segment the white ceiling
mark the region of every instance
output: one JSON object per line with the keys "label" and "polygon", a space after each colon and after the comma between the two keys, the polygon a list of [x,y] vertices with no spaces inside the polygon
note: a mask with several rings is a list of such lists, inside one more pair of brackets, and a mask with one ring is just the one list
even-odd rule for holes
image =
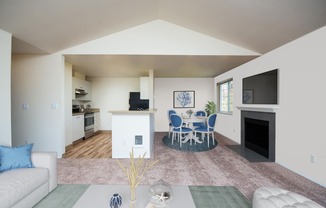
{"label": "white ceiling", "polygon": [[[262,54],[266,53],[284,44],[326,25],[326,0],[320,0],[182,0],[74,0],[57,0],[53,1],[35,0],[0,0],[0,28],[13,34],[13,53],[54,53],[89,41],[125,30],[129,28],[159,19],[163,20],[238,46]],[[200,76],[198,77],[216,76],[256,57],[228,56],[229,57],[214,56],[199,57],[193,56],[140,56],[131,54],[127,55],[69,57],[75,70],[85,72],[87,76],[91,71],[95,71],[92,76],[137,76],[149,67],[153,67],[155,76],[170,77],[180,77],[181,74],[185,74],[189,77]],[[115,68],[110,67],[113,61]],[[125,73],[121,73],[124,69]]]}

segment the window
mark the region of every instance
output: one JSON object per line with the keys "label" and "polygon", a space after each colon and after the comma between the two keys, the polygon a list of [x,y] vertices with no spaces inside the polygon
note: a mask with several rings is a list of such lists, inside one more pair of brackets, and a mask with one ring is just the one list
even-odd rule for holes
{"label": "window", "polygon": [[233,81],[232,79],[217,84],[218,90],[218,106],[219,112],[224,113],[232,113],[233,111]]}

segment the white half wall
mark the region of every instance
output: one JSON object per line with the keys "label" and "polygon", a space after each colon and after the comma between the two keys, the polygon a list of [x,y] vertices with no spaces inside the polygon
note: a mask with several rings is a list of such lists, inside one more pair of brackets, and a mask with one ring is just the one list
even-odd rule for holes
{"label": "white half wall", "polygon": [[112,114],[107,111],[120,110],[129,110],[129,92],[140,92],[140,78],[92,78],[88,79],[92,84],[92,108],[100,108],[100,130],[112,130]]}
{"label": "white half wall", "polygon": [[158,110],[155,114],[155,131],[160,132],[164,131],[168,132],[168,122],[167,111],[173,108],[173,91],[178,91],[195,90],[195,108],[178,108],[174,109],[179,113],[185,113],[188,109],[192,109],[193,111],[200,110],[204,110],[206,105],[207,101],[212,101],[214,97],[214,78],[154,78],[154,108]]}
{"label": "white half wall", "polygon": [[[325,149],[326,145],[326,133],[325,129],[326,105],[325,92],[326,86],[325,77],[326,61],[325,63],[326,45],[326,27],[317,30],[256,59],[219,76],[215,78],[215,84],[226,79],[233,78],[234,82],[234,106],[241,106],[242,86],[242,78],[266,71],[279,68],[279,108],[276,112],[276,161],[277,163],[326,187],[326,153]],[[240,111],[235,107],[232,115],[218,114],[217,120],[216,131],[239,143],[241,142],[240,133]],[[312,155],[316,158],[314,164],[309,160]]]}
{"label": "white half wall", "polygon": [[12,61],[12,136],[13,145],[22,145],[26,143],[34,143],[34,151],[55,151],[60,158],[64,149],[65,124],[64,119],[64,69],[65,69],[63,57],[59,54],[53,54],[51,55],[14,55]]}
{"label": "white half wall", "polygon": [[12,146],[11,119],[11,52],[12,38],[11,34],[4,31],[0,29],[0,92],[1,96],[0,103],[1,108],[0,109],[0,145]]}

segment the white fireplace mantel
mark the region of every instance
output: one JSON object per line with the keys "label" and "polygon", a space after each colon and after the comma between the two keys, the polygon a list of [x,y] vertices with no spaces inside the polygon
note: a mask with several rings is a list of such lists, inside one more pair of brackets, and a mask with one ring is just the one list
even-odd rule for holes
{"label": "white fireplace mantel", "polygon": [[237,109],[242,110],[248,111],[265,112],[273,112],[275,113],[279,108],[279,106],[277,105],[242,105],[240,106],[236,106]]}

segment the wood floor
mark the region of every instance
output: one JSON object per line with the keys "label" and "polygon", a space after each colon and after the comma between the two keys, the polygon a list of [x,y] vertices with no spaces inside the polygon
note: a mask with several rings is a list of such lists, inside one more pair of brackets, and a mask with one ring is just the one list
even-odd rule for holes
{"label": "wood floor", "polygon": [[69,148],[67,148],[64,158],[72,158],[70,159],[83,158],[91,159],[94,158],[112,158],[112,136],[111,131],[106,131],[108,132],[102,132],[95,135],[87,139],[78,141],[73,143]]}

